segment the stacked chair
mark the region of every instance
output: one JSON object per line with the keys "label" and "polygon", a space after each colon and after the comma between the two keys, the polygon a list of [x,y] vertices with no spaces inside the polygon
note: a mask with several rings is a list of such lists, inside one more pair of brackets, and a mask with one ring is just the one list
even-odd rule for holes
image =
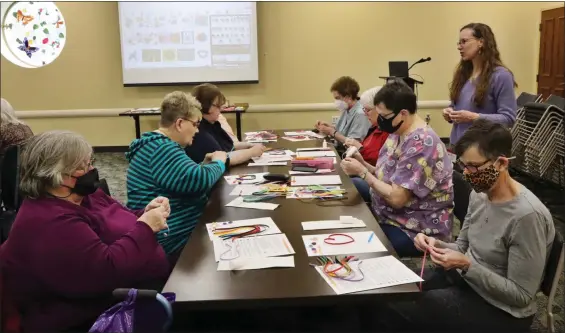
{"label": "stacked chair", "polygon": [[530,101],[536,97],[528,94],[519,108],[515,125],[512,129],[513,142],[512,155],[518,157],[513,165],[516,170],[537,180],[549,182],[561,188],[565,187],[564,161],[565,157],[564,116],[565,99],[558,96],[551,96],[542,102],[538,96],[535,101]]}

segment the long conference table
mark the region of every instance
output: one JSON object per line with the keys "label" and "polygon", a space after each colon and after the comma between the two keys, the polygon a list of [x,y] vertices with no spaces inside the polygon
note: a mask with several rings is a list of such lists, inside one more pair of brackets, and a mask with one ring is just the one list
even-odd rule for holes
{"label": "long conference table", "polygon": [[[309,263],[316,263],[315,257],[308,257],[303,244],[302,235],[372,230],[389,252],[354,255],[361,259],[389,255],[397,256],[389,241],[382,231],[367,205],[363,201],[350,179],[339,167],[340,157],[333,174],[339,174],[348,197],[346,201],[349,205],[333,206],[319,206],[313,203],[306,203],[296,199],[277,198],[269,202],[281,205],[273,211],[230,207],[224,205],[236,198],[229,195],[235,185],[228,184],[222,177],[212,191],[210,199],[204,213],[181,254],[162,292],[172,292],[176,293],[175,311],[235,309],[250,309],[274,306],[325,306],[347,302],[361,303],[368,301],[410,300],[419,296],[418,286],[414,283],[342,295],[337,295]],[[213,245],[209,238],[205,225],[207,223],[240,220],[270,216],[284,234],[285,233],[295,251],[295,268],[271,268],[254,270],[218,271],[218,264],[215,260]],[[304,231],[300,222],[323,220],[339,220],[340,216],[352,216],[365,221],[367,228]],[[231,168],[226,174],[233,175],[264,172],[281,173],[289,173],[290,161],[287,166],[268,166],[248,167],[247,163]],[[278,141],[266,145],[273,148],[284,148],[294,151],[298,148],[322,147],[322,140],[293,142],[280,138],[282,132],[276,132],[279,136]]]}

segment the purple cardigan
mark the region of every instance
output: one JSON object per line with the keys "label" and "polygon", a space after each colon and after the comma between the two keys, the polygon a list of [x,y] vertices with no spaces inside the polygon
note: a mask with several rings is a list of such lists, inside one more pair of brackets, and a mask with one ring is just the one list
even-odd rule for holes
{"label": "purple cardigan", "polygon": [[80,206],[58,198],[25,199],[18,213],[8,239],[0,248],[0,267],[5,289],[9,291],[10,298],[22,316],[22,326],[25,331],[56,331],[68,329],[76,326],[91,323],[105,310],[115,302],[111,297],[112,290],[122,287],[129,288],[153,281],[159,280],[164,282],[170,272],[168,261],[151,228],[147,225],[137,220],[142,211],[132,212],[100,190],[85,198]]}
{"label": "purple cardigan", "polygon": [[[513,126],[516,118],[517,104],[514,88],[514,83],[512,75],[505,67],[497,67],[493,73],[490,82],[487,95],[483,106],[479,108],[474,104],[473,100],[475,92],[475,87],[474,83],[468,80],[463,87],[457,101],[451,103],[451,107],[456,111],[465,110],[481,114],[480,118],[487,119],[493,122],[500,123],[510,128]],[[472,122],[465,123],[453,124],[450,139],[450,144],[454,145],[471,125]]]}

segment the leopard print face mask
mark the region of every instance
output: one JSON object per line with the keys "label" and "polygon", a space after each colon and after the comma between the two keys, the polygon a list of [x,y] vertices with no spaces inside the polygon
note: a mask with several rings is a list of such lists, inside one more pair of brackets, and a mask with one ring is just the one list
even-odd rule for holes
{"label": "leopard print face mask", "polygon": [[492,165],[484,169],[471,174],[465,170],[463,175],[465,179],[477,193],[485,192],[491,189],[494,185],[499,177],[500,172]]}

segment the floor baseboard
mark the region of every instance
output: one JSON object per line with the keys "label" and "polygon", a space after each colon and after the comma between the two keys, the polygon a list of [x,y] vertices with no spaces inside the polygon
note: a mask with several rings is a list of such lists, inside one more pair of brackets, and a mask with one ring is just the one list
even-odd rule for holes
{"label": "floor baseboard", "polygon": [[95,146],[94,148],[93,146],[94,153],[123,153],[127,152],[129,147],[127,146]]}

